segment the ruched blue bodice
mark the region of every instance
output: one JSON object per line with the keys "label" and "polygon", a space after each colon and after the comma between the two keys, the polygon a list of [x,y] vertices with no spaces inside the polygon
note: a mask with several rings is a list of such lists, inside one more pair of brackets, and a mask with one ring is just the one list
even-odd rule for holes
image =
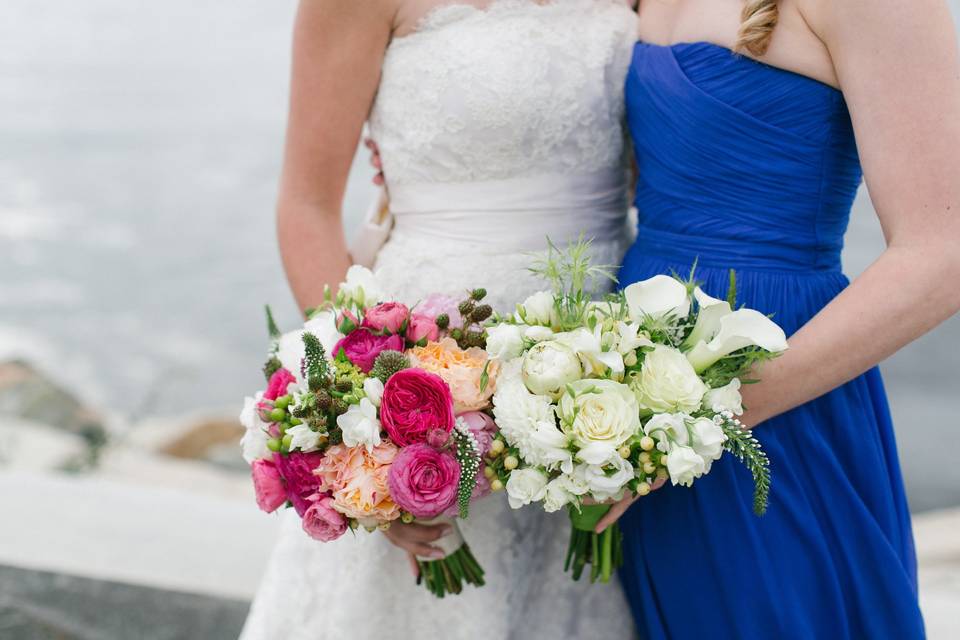
{"label": "ruched blue bodice", "polygon": [[[916,595],[916,567],[910,523],[888,408],[879,372],[874,369],[820,398],[761,424],[754,431],[770,455],[773,478],[770,509],[762,519],[750,513],[751,477],[735,460],[725,457],[691,489],[667,487],[639,500],[624,517],[625,564],[621,577],[643,639],[921,638],[924,632]],[[818,81],[745,58],[710,43],[663,46],[637,43],[626,84],[627,115],[637,161],[638,240],[626,255],[619,279],[623,286],[659,273],[687,273],[696,261],[698,279],[710,295],[725,296],[730,267],[738,273],[738,302],[772,315],[791,336],[850,284],[841,272],[840,253],[852,203],[862,177],[850,115],[841,92]]]}

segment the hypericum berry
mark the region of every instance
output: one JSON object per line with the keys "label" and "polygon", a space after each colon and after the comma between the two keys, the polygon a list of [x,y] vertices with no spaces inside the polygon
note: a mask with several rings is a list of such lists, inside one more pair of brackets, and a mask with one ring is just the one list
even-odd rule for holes
{"label": "hypericum berry", "polygon": [[490,484],[491,491],[498,491],[503,490],[504,486],[502,482],[499,478],[493,479]]}
{"label": "hypericum berry", "polygon": [[650,451],[654,448],[655,444],[654,440],[648,436],[644,436],[640,441],[640,447],[645,451]]}

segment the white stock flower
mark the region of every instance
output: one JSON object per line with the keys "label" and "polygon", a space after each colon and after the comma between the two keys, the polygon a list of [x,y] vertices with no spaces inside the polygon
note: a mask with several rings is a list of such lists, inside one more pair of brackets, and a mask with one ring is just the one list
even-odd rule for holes
{"label": "white stock flower", "polygon": [[380,406],[384,390],[384,384],[379,378],[369,377],[364,380],[363,387],[364,393],[367,399],[376,407]]}
{"label": "white stock flower", "polygon": [[723,446],[727,439],[719,425],[709,418],[703,417],[695,419],[690,426],[690,431],[692,438],[691,444],[695,452],[705,460],[705,473],[709,471],[711,463],[720,458],[724,450]]}
{"label": "white stock flower", "polygon": [[709,341],[715,336],[720,327],[721,319],[732,312],[730,305],[725,301],[714,298],[704,292],[698,286],[693,293],[699,307],[697,318],[694,328],[685,340],[682,346],[685,350],[692,347],[702,341]]}
{"label": "white stock flower", "polygon": [[611,499],[620,499],[624,488],[634,477],[635,471],[631,463],[615,453],[604,465],[583,465],[583,476],[592,497],[599,501]]}
{"label": "white stock flower", "polygon": [[266,430],[269,425],[265,424],[260,418],[257,406],[262,399],[262,391],[254,397],[247,397],[244,401],[244,406],[239,416],[239,420],[246,430],[241,440],[242,453],[246,462],[251,463],[256,459],[271,458],[271,453],[267,447],[268,436]]}
{"label": "white stock flower", "polygon": [[581,380],[570,383],[558,402],[557,411],[563,431],[568,434],[581,449],[595,444],[615,450],[637,433],[641,426],[637,401],[633,393],[626,385],[610,380]]}
{"label": "white stock flower", "polygon": [[648,316],[655,319],[671,316],[678,318],[684,318],[688,315],[690,308],[690,299],[685,285],[672,277],[664,275],[658,275],[649,279],[629,285],[624,289],[624,293],[630,317],[635,320],[639,321]]}
{"label": "white stock flower", "polygon": [[741,382],[738,378],[734,378],[725,386],[715,389],[708,390],[704,397],[703,404],[703,409],[717,413],[728,411],[738,416],[743,414],[742,397],[740,392]]}
{"label": "white stock flower", "polygon": [[523,321],[531,325],[537,325],[552,326],[556,318],[555,301],[555,297],[551,292],[545,291],[540,291],[528,297],[522,304],[518,310]]}
{"label": "white stock flower", "polygon": [[556,397],[562,392],[565,385],[579,379],[582,375],[582,368],[580,360],[575,352],[569,347],[555,340],[549,340],[535,344],[524,356],[522,363],[522,373],[523,381],[527,388],[535,394]]}
{"label": "white stock flower", "polygon": [[512,471],[506,485],[509,505],[514,509],[518,509],[531,503],[544,499],[546,493],[547,477],[540,471],[534,468],[525,468]]}
{"label": "white stock flower", "polygon": [[347,412],[337,417],[337,425],[342,431],[343,443],[349,447],[364,446],[370,451],[381,442],[380,432],[381,426],[377,416],[377,409],[368,398],[362,398],[359,404],[353,404],[349,406]]}
{"label": "white stock flower", "polygon": [[351,301],[362,307],[369,307],[377,304],[386,296],[374,273],[367,268],[359,265],[353,265],[348,269],[345,282],[340,284],[338,295],[343,295],[347,301]]}
{"label": "white stock flower", "polygon": [[630,384],[636,395],[641,407],[656,413],[667,412],[678,412],[690,413],[699,408],[707,387],[684,355],[676,349],[665,345],[657,345],[652,351],[646,354],[641,371],[631,379]]}
{"label": "white stock flower", "polygon": [[752,309],[740,309],[721,318],[719,330],[709,342],[700,341],[685,355],[698,373],[702,372],[726,355],[749,346],[756,346],[772,353],[780,353],[788,348],[786,337],[781,327],[760,312]]}
{"label": "white stock flower", "polygon": [[673,485],[691,486],[694,480],[706,472],[706,464],[703,458],[690,447],[686,446],[674,445],[668,454],[667,469]]}
{"label": "white stock flower", "polygon": [[689,434],[686,424],[690,417],[682,413],[663,413],[652,416],[643,427],[644,433],[657,441],[657,447],[661,452],[668,453],[673,443],[686,446],[689,442]]}
{"label": "white stock flower", "polygon": [[499,324],[487,329],[486,349],[490,358],[505,361],[519,357],[523,352],[524,345],[523,338],[523,326],[508,324]]}
{"label": "white stock flower", "polygon": [[547,396],[530,394],[520,376],[520,359],[509,362],[502,368],[498,377],[497,388],[493,398],[494,416],[499,429],[509,445],[518,449],[521,457],[526,464],[547,466],[555,460],[547,461],[541,450],[544,441],[548,439],[549,430],[557,431],[555,413],[551,399]]}
{"label": "white stock flower", "polygon": [[573,455],[569,448],[570,438],[556,427],[552,420],[548,422],[540,419],[530,434],[529,439],[530,448],[537,465],[552,469],[558,468],[564,473],[569,473],[573,467]]}
{"label": "white stock flower", "polygon": [[616,338],[615,343],[617,352],[625,356],[639,348],[644,347],[651,347],[655,346],[648,336],[639,332],[640,325],[630,322],[618,321],[615,326],[615,334]]}
{"label": "white stock flower", "polygon": [[320,441],[319,434],[315,432],[305,424],[302,424],[291,427],[286,430],[285,435],[291,435],[290,450],[299,450],[305,453],[309,453],[320,449]]}

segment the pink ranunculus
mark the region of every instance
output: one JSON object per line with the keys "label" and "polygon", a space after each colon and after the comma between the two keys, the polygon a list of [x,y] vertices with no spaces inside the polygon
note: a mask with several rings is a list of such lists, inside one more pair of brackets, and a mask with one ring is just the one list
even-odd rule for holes
{"label": "pink ranunculus", "polygon": [[413,313],[406,331],[406,339],[415,344],[422,340],[431,341],[436,341],[439,337],[439,329],[435,322],[435,318],[418,313]]}
{"label": "pink ranunculus", "polygon": [[251,466],[251,471],[258,507],[265,512],[271,513],[287,502],[287,495],[281,475],[274,463],[266,459],[256,459]]}
{"label": "pink ranunculus", "polygon": [[366,373],[370,372],[377,357],[382,351],[387,350],[404,351],[404,341],[402,337],[397,335],[378,335],[367,329],[361,328],[350,333],[339,341],[334,348],[334,356],[338,355],[342,349],[348,360]]}
{"label": "pink ranunculus", "polygon": [[293,452],[286,455],[275,453],[273,459],[275,465],[284,481],[286,490],[286,497],[290,500],[298,514],[302,516],[309,506],[308,498],[319,490],[320,479],[313,473],[323,460],[323,453],[311,453]]}
{"label": "pink ranunculus", "polygon": [[394,443],[402,447],[416,443],[424,443],[430,430],[441,429],[448,433],[452,431],[454,424],[453,400],[447,385],[438,375],[414,368],[408,368],[393,374],[386,383],[381,401],[380,414],[381,423]]}
{"label": "pink ranunculus", "polygon": [[488,453],[497,429],[495,422],[488,414],[478,411],[471,411],[460,414],[458,417],[464,420],[477,441],[480,451],[480,455],[484,457]]}
{"label": "pink ranunculus", "polygon": [[458,309],[459,304],[457,300],[449,296],[441,294],[432,294],[420,303],[415,310],[417,314],[423,315],[433,319],[442,314],[446,314],[449,319],[449,328],[462,328],[463,324],[462,317]]}
{"label": "pink ranunculus", "polygon": [[392,334],[398,334],[402,332],[410,314],[408,307],[401,303],[393,302],[386,302],[367,310],[364,315],[362,326],[377,332],[386,332]]}
{"label": "pink ranunculus", "polygon": [[439,451],[426,444],[414,444],[402,449],[393,462],[388,475],[388,486],[394,501],[403,509],[420,518],[432,518],[442,513],[456,501],[458,484],[460,477],[460,467],[454,455],[447,451]]}
{"label": "pink ranunculus", "polygon": [[275,400],[279,397],[287,394],[287,389],[290,383],[295,382],[295,378],[291,372],[284,368],[280,368],[272,374],[266,390],[262,397],[267,400]]}
{"label": "pink ranunculus", "polygon": [[317,494],[308,499],[310,505],[302,516],[302,525],[304,530],[310,537],[323,542],[329,542],[335,540],[344,534],[348,527],[347,519],[340,513],[333,508],[334,500],[329,496]]}

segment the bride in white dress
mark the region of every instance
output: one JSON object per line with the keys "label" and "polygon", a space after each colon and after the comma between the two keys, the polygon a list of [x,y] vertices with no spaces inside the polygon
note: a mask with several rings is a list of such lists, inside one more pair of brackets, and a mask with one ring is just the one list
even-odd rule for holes
{"label": "bride in white dress", "polygon": [[[379,146],[395,225],[375,264],[385,286],[398,299],[413,303],[432,291],[460,295],[467,287],[487,286],[493,306],[505,311],[544,285],[527,272],[531,253],[545,249],[547,236],[560,245],[581,235],[592,239],[597,261],[618,264],[626,236],[626,190],[622,89],[635,32],[635,17],[624,0],[496,0],[478,5],[415,1],[303,0],[296,27],[290,127],[278,215],[281,250],[294,293],[304,308],[320,301],[323,281],[340,282],[349,262],[340,224],[340,207],[352,155],[368,112],[371,135]],[[346,536],[333,543],[317,543],[303,533],[296,513],[286,513],[282,533],[242,634],[244,640],[277,640],[399,637],[442,638],[633,638],[635,631],[619,584],[574,583],[561,569],[570,527],[563,513],[548,515],[535,508],[512,511],[501,493],[476,503],[461,529],[486,572],[487,585],[439,600],[414,583],[406,555],[381,533]]]}

